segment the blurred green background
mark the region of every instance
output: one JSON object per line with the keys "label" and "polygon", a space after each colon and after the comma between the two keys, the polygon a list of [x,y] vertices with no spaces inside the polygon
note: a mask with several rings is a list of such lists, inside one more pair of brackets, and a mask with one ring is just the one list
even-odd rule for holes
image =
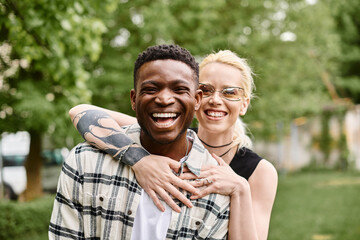
{"label": "blurred green background", "polygon": [[[42,203],[14,203],[0,199],[0,206],[15,210],[8,215],[0,214],[0,223],[8,222],[18,223],[15,209],[38,206],[51,208],[51,204],[42,204],[52,198],[39,199],[43,194],[42,174],[44,149],[71,148],[82,140],[72,126],[67,113],[70,108],[81,103],[89,103],[134,115],[130,106],[129,92],[133,85],[132,76],[133,64],[138,54],[149,46],[164,43],[174,43],[186,48],[200,61],[205,56],[214,51],[229,49],[248,60],[255,73],[256,95],[247,114],[244,118],[253,137],[256,151],[269,160],[277,167],[280,175],[279,191],[275,205],[269,239],[360,239],[359,201],[360,137],[360,4],[358,0],[339,1],[335,0],[196,0],[140,0],[136,1],[120,0],[66,0],[58,1],[38,0],[28,1],[0,0],[0,131],[2,137],[9,133],[25,131],[29,134],[30,148],[24,164],[28,181],[26,190],[18,200],[25,201],[36,199]],[[10,227],[5,228],[0,224],[0,232],[9,231]],[[328,183],[350,179],[339,185]]]}

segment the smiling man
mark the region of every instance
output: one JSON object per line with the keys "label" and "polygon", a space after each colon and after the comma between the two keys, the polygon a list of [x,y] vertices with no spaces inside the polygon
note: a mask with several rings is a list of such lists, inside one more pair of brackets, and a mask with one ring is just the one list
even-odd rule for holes
{"label": "smiling man", "polygon": [[[139,123],[127,127],[121,132],[114,133],[114,129],[108,128],[109,135],[96,136],[96,127],[106,128],[108,118],[99,115],[93,110],[85,111],[77,116],[77,121],[81,118],[84,125],[76,127],[83,129],[84,134],[91,134],[107,143],[110,138],[118,140],[120,148],[116,148],[115,158],[86,143],[79,144],[72,150],[64,164],[60,178],[49,229],[49,239],[226,239],[229,213],[229,197],[215,194],[211,194],[201,199],[191,200],[192,209],[182,204],[179,212],[173,211],[167,204],[165,211],[158,210],[149,196],[138,183],[131,167],[132,159],[138,159],[150,153],[172,158],[181,162],[181,171],[184,167],[198,176],[202,165],[216,165],[216,162],[205,149],[193,131],[187,130],[192,121],[195,109],[199,109],[202,93],[197,87],[199,74],[198,66],[192,55],[185,49],[175,45],[157,45],[149,48],[137,57],[134,70],[134,88],[131,92],[131,103]],[[126,154],[127,166],[122,160]],[[98,126],[91,125],[90,122],[96,122]],[[129,138],[122,137],[125,133]],[[134,145],[143,147],[129,147]]]}
{"label": "smiling man", "polygon": [[170,157],[174,159],[179,160],[183,157],[185,152],[187,143],[185,134],[192,121],[194,114],[194,109],[199,109],[201,96],[196,84],[197,78],[196,73],[186,64],[180,61],[169,59],[164,60],[157,60],[144,63],[140,68],[135,79],[135,88],[131,92],[131,99],[132,107],[136,114],[141,130],[140,136],[142,146],[151,153]]}

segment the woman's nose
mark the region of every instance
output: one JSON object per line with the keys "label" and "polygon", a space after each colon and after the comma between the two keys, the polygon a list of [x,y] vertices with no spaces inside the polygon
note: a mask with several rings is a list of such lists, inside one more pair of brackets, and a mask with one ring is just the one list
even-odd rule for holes
{"label": "woman's nose", "polygon": [[210,103],[216,104],[220,104],[222,100],[222,98],[220,94],[220,92],[216,91],[210,96]]}

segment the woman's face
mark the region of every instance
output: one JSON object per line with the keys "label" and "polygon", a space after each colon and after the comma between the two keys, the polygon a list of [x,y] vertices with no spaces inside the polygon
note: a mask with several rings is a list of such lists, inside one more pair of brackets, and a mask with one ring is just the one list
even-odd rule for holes
{"label": "woman's face", "polygon": [[235,123],[239,115],[245,115],[249,102],[248,98],[243,97],[238,101],[231,101],[222,97],[220,91],[228,87],[237,87],[244,88],[241,71],[235,67],[222,63],[214,62],[206,65],[201,69],[199,81],[201,83],[213,86],[216,91],[213,95],[203,98],[199,110],[196,111],[196,116],[201,126],[209,132],[218,133],[228,131],[232,131]]}

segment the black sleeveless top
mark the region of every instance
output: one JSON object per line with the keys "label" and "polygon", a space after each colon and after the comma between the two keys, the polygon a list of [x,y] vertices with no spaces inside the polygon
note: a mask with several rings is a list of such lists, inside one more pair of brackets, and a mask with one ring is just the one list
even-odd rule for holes
{"label": "black sleeveless top", "polygon": [[234,157],[230,163],[230,167],[234,170],[234,172],[248,180],[256,168],[262,157],[261,157],[251,150],[247,148],[243,147],[244,148],[239,149],[234,156]]}
{"label": "black sleeveless top", "polygon": [[[243,147],[237,151],[232,160],[230,163],[230,167],[232,168],[234,172],[248,180],[256,168],[258,164],[262,159],[262,157],[261,157],[251,150],[247,148]],[[197,133],[198,128],[190,128],[193,130]]]}

